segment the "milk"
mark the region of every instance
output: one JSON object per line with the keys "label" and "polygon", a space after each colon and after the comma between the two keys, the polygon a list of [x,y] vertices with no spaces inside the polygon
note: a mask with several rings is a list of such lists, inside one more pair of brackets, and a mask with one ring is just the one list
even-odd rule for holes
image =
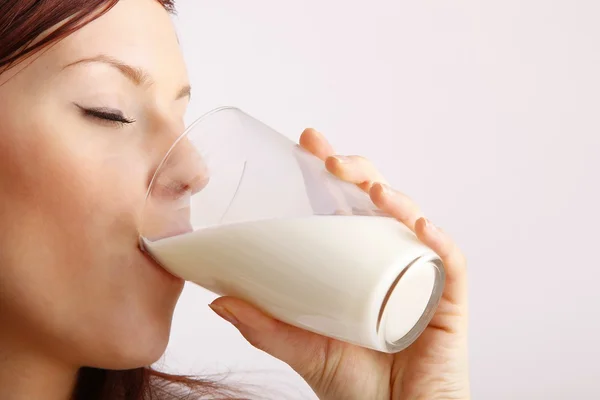
{"label": "milk", "polygon": [[411,231],[394,219],[380,216],[356,216],[331,215],[297,218],[264,220],[230,224],[200,229],[193,232],[152,242],[145,240],[145,248],[161,265],[172,273],[220,295],[231,295],[248,301],[282,321],[335,338],[384,351],[396,351],[407,343],[401,343],[404,337],[418,335],[424,326],[415,331],[416,323],[427,323],[437,303],[443,282],[443,269],[436,255],[420,242]]}

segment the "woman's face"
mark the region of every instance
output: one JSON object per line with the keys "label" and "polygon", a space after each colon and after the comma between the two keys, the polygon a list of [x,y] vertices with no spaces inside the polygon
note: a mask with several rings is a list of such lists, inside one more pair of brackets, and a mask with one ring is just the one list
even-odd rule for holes
{"label": "woman's face", "polygon": [[170,16],[155,0],[130,0],[120,2],[106,14],[53,46],[0,75],[0,327],[0,342],[10,344],[12,349],[31,348],[71,364],[117,369],[147,365],[159,358],[167,343],[173,310],[182,289],[182,281],[171,276],[147,258],[138,248],[138,231],[144,198],[153,172],[172,142],[183,131],[183,118],[189,98],[187,74]]}

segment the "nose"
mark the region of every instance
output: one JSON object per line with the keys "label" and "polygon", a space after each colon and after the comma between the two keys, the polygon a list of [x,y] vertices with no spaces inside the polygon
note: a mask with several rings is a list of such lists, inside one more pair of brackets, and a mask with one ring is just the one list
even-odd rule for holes
{"label": "nose", "polygon": [[200,191],[208,184],[209,178],[208,167],[204,159],[197,148],[190,142],[188,138],[184,137],[173,147],[168,155],[159,167],[153,179],[151,191],[151,196],[157,198],[157,200],[170,201],[178,200],[186,196],[190,196]]}
{"label": "nose", "polygon": [[191,215],[191,197],[203,189],[209,183],[209,173],[207,164],[197,148],[192,144],[188,138],[182,137],[175,145],[159,166],[151,182],[151,186],[144,210],[144,225],[141,232],[144,237],[153,240],[189,232],[193,230],[190,219]]}

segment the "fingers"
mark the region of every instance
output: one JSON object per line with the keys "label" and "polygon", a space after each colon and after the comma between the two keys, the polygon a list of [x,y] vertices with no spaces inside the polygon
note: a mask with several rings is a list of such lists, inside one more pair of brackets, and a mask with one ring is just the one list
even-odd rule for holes
{"label": "fingers", "polygon": [[322,160],[324,160],[328,157],[334,154],[333,148],[323,135],[311,128],[306,128],[303,132],[300,137],[299,142],[300,146]]}
{"label": "fingers", "polygon": [[363,190],[368,191],[374,182],[387,183],[387,182],[383,176],[371,162],[365,158],[360,156],[345,156],[335,155],[327,158],[325,162],[326,167],[332,174],[345,181],[359,185]]}
{"label": "fingers", "polygon": [[343,180],[357,185],[363,190],[368,191],[373,182],[387,182],[371,162],[363,157],[357,156],[346,156],[334,155],[334,151],[331,145],[322,134],[311,128],[306,128],[300,137],[299,143],[303,148],[324,161],[329,172]]}
{"label": "fingers", "polygon": [[[443,231],[425,218],[421,218],[417,221],[415,230],[418,238],[426,245],[439,255],[444,265],[446,273],[446,285],[444,289],[444,296],[453,304],[461,307],[466,307],[467,303],[467,281],[466,260],[464,255],[453,240]],[[464,310],[459,311],[464,312]]]}
{"label": "fingers", "polygon": [[387,181],[369,160],[360,156],[346,156],[334,155],[334,150],[324,136],[312,128],[307,128],[301,135],[299,142],[302,147],[324,161],[328,171],[342,180],[355,184],[369,193],[375,204],[385,212],[392,215],[413,230],[416,220],[422,216],[420,210],[412,200],[398,192],[390,191],[389,196],[384,194],[387,187]]}
{"label": "fingers", "polygon": [[401,192],[395,190],[384,184],[376,183],[370,189],[369,194],[374,204],[382,210],[398,220],[404,224],[410,229],[414,231],[416,221],[422,217],[422,212],[415,202]]}
{"label": "fingers", "polygon": [[333,148],[325,138],[314,129],[306,129],[301,136],[300,141],[301,146],[323,160],[329,172],[341,179],[358,185],[362,189],[368,192],[374,204],[386,213],[392,216],[404,224],[415,233],[422,241],[439,255],[445,266],[447,276],[446,283],[447,289],[444,294],[456,304],[466,305],[466,261],[464,256],[449,236],[424,219],[422,211],[414,201],[404,194],[388,187],[385,179],[369,160],[359,156],[343,156],[335,155]]}
{"label": "fingers", "polygon": [[244,301],[231,297],[221,297],[213,302],[210,306],[217,314],[235,326],[249,343],[258,348],[290,365],[293,369],[306,379],[314,375],[319,375],[318,371],[324,369],[326,350],[326,338],[276,320],[266,315],[259,310]]}

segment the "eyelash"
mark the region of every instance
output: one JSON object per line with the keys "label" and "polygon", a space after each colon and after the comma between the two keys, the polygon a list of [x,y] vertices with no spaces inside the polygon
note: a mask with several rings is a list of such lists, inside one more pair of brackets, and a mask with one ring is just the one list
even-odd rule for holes
{"label": "eyelash", "polygon": [[134,123],[135,121],[134,119],[130,119],[124,116],[122,112],[118,110],[107,108],[86,108],[78,106],[86,116],[100,120],[105,123],[114,124],[121,126]]}

